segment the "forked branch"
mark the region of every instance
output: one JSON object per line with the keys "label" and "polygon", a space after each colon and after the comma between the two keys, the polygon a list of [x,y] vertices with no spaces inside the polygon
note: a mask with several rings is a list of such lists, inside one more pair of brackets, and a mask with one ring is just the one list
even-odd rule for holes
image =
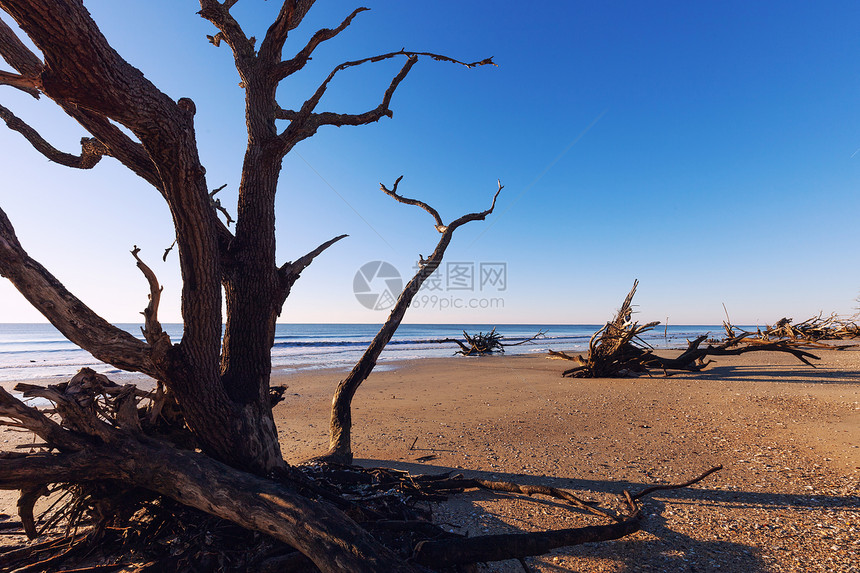
{"label": "forked branch", "polygon": [[289,60],[284,61],[278,64],[274,70],[274,77],[279,81],[300,70],[304,67],[311,58],[313,51],[322,43],[333,38],[350,25],[353,19],[360,13],[370,9],[365,7],[359,7],[352,12],[339,26],[333,29],[325,28],[317,31],[312,37],[305,47],[295,56]]}
{"label": "forked branch", "polygon": [[[290,125],[280,135],[285,153],[301,140],[311,136],[323,125],[344,126],[348,125],[353,126],[368,124],[377,121],[383,117],[391,117],[390,101],[397,88],[420,57],[428,57],[434,60],[452,63],[471,68],[484,65],[495,65],[491,58],[469,63],[445,56],[427,52],[413,52],[402,50],[357,60],[345,62],[336,66],[311,97],[305,101],[299,110],[278,110],[277,118],[291,121]],[[314,113],[329,84],[338,72],[360,65],[387,60],[404,55],[408,60],[394,77],[385,92],[381,104],[374,109],[360,114],[339,114],[330,112]]]}
{"label": "forked branch", "polygon": [[260,48],[260,56],[263,60],[272,64],[280,60],[283,47],[289,32],[298,27],[307,13],[313,5],[315,0],[285,0],[278,15],[267,31]]}
{"label": "forked branch", "polygon": [[398,194],[397,191],[399,184],[403,178],[402,174],[400,177],[398,177],[390,190],[383,184],[380,184],[381,189],[384,193],[393,198],[397,201],[406,204],[420,207],[429,213],[434,219],[436,224],[436,228],[440,233],[445,231],[445,226],[438,212],[428,204],[422,201],[405,197]]}

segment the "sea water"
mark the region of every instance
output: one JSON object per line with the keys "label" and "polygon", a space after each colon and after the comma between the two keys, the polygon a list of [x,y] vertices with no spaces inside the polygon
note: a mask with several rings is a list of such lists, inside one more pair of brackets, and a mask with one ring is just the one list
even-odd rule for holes
{"label": "sea water", "polygon": [[[402,324],[379,358],[381,368],[390,368],[394,362],[422,358],[451,356],[458,348],[455,344],[436,342],[446,338],[463,339],[463,330],[471,335],[496,329],[505,344],[514,344],[528,339],[540,331],[546,332],[541,338],[518,346],[508,346],[505,354],[545,353],[550,349],[557,351],[580,352],[587,349],[589,340],[600,325],[566,325],[518,324],[514,325],[464,324]],[[88,353],[67,340],[51,324],[0,324],[0,381],[60,380],[69,378],[82,367],[89,367],[118,379],[138,377],[121,372],[98,361]],[[360,357],[379,328],[379,324],[278,324],[272,354],[274,372],[324,368],[349,369]],[[671,326],[659,326],[643,336],[644,341],[656,348],[685,347],[685,340],[704,334],[720,337],[724,333],[721,326]],[[163,328],[175,343],[182,337],[182,324],[163,324]],[[140,324],[118,324],[117,326],[142,339]]]}

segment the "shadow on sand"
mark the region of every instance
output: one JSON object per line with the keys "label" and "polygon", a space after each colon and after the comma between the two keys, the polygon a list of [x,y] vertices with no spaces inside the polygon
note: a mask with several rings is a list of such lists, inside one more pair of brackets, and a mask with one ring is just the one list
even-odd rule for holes
{"label": "shadow on sand", "polygon": [[[859,499],[855,496],[794,495],[762,492],[726,491],[707,488],[707,479],[693,488],[659,491],[647,497],[642,505],[645,517],[642,523],[642,531],[626,539],[557,549],[539,562],[541,571],[571,571],[576,569],[554,564],[553,556],[558,556],[563,564],[564,557],[599,558],[615,561],[619,570],[626,572],[703,572],[719,570],[721,565],[731,563],[733,567],[752,573],[771,571],[758,546],[731,542],[731,531],[709,532],[716,538],[708,540],[697,539],[673,530],[667,524],[667,503],[677,506],[689,505],[691,514],[705,522],[722,508],[756,507],[775,511],[789,509],[797,511],[856,510]],[[541,484],[573,490],[591,499],[593,495],[622,494],[625,489],[634,493],[654,484],[623,481],[540,477],[521,474],[475,471],[427,464],[368,459],[361,459],[354,462],[363,467],[387,467],[415,474],[438,474],[448,472],[474,478],[530,484]],[[481,506],[480,502],[498,500],[500,496],[480,490],[456,496],[457,503],[464,504],[465,511],[459,512],[467,523],[445,523],[458,531],[472,536],[488,533],[514,533],[520,531],[535,531],[534,527],[528,527],[528,514],[504,521]],[[547,498],[537,496],[527,502],[538,508],[562,508],[574,512],[582,511]],[[501,572],[523,572],[522,566],[516,561],[494,563],[491,570]],[[511,521],[523,523],[523,528],[512,525]],[[578,527],[577,522],[567,527]]]}
{"label": "shadow on sand", "polygon": [[860,371],[825,367],[802,367],[794,368],[783,365],[749,365],[739,366],[714,364],[701,371],[694,374],[683,374],[672,377],[679,379],[692,379],[755,380],[759,379],[763,381],[784,383],[856,384],[860,386]]}

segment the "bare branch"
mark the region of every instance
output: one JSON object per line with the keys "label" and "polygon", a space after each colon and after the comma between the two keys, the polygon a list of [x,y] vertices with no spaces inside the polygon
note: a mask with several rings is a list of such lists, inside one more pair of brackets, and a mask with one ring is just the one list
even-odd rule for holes
{"label": "bare branch", "polygon": [[150,267],[143,262],[138,255],[140,250],[136,245],[131,252],[136,261],[138,267],[144,275],[148,282],[150,288],[149,303],[142,313],[145,318],[145,324],[141,331],[148,343],[160,353],[164,351],[171,346],[170,338],[163,330],[157,316],[160,299],[163,288],[159,285],[157,277]]}
{"label": "bare branch", "polygon": [[436,223],[436,229],[440,232],[444,232],[445,226],[438,212],[433,208],[423,201],[407,198],[397,194],[397,188],[403,176],[398,177],[393,186],[392,190],[387,189],[384,184],[380,183],[380,187],[383,192],[399,202],[420,207],[429,213],[434,219]]}
{"label": "bare branch", "polygon": [[283,47],[289,32],[296,28],[313,5],[315,0],[285,0],[277,17],[268,30],[260,48],[260,57],[263,61],[273,65],[280,61]]}
{"label": "bare branch", "polygon": [[329,240],[319,246],[315,249],[293,262],[286,263],[280,267],[279,272],[280,287],[281,291],[279,294],[279,308],[283,305],[290,292],[291,288],[295,282],[300,276],[301,272],[311,264],[315,258],[337,242],[349,235],[343,234]]}
{"label": "bare branch", "polygon": [[724,468],[721,464],[716,466],[712,467],[696,477],[681,483],[657,485],[648,487],[637,493],[631,496],[631,500],[637,500],[656,491],[679,489],[698,483],[711,474]]}
{"label": "bare branch", "polygon": [[[96,138],[81,138],[82,154],[78,156],[62,152],[56,149],[46,141],[31,127],[5,107],[0,106],[0,116],[7,124],[9,128],[19,132],[32,144],[34,148],[50,160],[68,167],[83,169],[89,169],[95,166],[104,155],[113,157],[164,195],[164,187],[156,168],[143,146],[129,137],[102,115],[57,100],[58,105]],[[223,253],[226,249],[233,237],[227,226],[219,222],[217,229]]]}
{"label": "bare branch", "polygon": [[0,85],[8,85],[14,87],[31,95],[36,99],[39,99],[40,95],[38,78],[22,76],[22,75],[7,73],[9,72],[0,71]]}
{"label": "bare branch", "polygon": [[[345,62],[336,66],[311,97],[305,101],[299,111],[281,110],[277,113],[277,118],[290,120],[291,124],[280,135],[283,145],[282,153],[288,152],[296,143],[313,135],[320,126],[325,125],[343,126],[348,125],[362,125],[377,121],[383,117],[391,117],[392,113],[389,107],[392,96],[399,85],[420,57],[425,56],[434,60],[458,64],[470,68],[485,65],[495,65],[491,58],[469,63],[460,61],[446,56],[427,52],[412,52],[402,50],[353,61]],[[391,82],[383,97],[383,101],[376,109],[360,114],[338,114],[329,112],[313,113],[316,107],[326,91],[329,84],[338,72],[351,67],[388,60],[400,56],[407,56],[407,61]]]}
{"label": "bare branch", "polygon": [[311,58],[313,52],[321,43],[333,38],[350,25],[355,16],[360,13],[370,9],[365,7],[359,7],[352,12],[337,28],[331,29],[325,28],[316,32],[306,46],[293,58],[282,62],[277,65],[274,70],[274,77],[279,81],[303,68]]}
{"label": "bare branch", "polygon": [[281,137],[285,144],[285,152],[299,141],[313,135],[321,125],[332,125],[339,126],[350,125],[354,126],[363,125],[377,121],[383,117],[390,117],[394,114],[389,108],[391,98],[396,89],[417,61],[416,57],[409,57],[404,65],[391,82],[383,97],[382,103],[373,110],[360,114],[338,114],[330,112],[312,113],[326,89],[335,72],[333,72],[310,99],[305,102],[299,112],[294,112],[287,110],[281,110],[278,115],[278,119],[290,119],[292,124],[282,133]]}
{"label": "bare branch", "polygon": [[108,153],[107,148],[98,140],[91,138],[81,138],[81,144],[82,148],[81,155],[77,156],[59,151],[42,138],[38,132],[6,108],[0,104],[0,119],[3,119],[9,128],[22,134],[32,145],[38,151],[50,160],[65,166],[80,169],[89,169],[95,166],[100,160],[102,156]]}
{"label": "bare branch", "polygon": [[[163,193],[163,185],[153,162],[141,144],[131,139],[101,114],[68,103],[60,99],[52,98],[63,110],[103,144],[108,150],[105,154],[115,158],[132,171],[158,189]],[[38,77],[44,69],[42,61],[24,45],[14,32],[8,27],[4,21],[0,20],[0,53],[9,64],[23,76]]]}
{"label": "bare branch", "polygon": [[209,193],[210,203],[215,210],[220,212],[224,215],[226,219],[226,223],[228,227],[231,223],[235,222],[230,215],[226,208],[221,204],[220,199],[216,199],[215,195],[222,190],[228,185],[224,184]]}
{"label": "bare branch", "polygon": [[235,1],[222,4],[216,0],[200,0],[201,11],[197,13],[212,23],[220,31],[214,36],[207,36],[212,44],[218,48],[222,39],[229,45],[233,53],[236,67],[242,79],[246,80],[256,54],[254,47],[254,39],[247,37],[239,24],[228,11],[234,5]]}
{"label": "bare branch", "polygon": [[340,126],[349,125],[354,126],[363,125],[377,121],[383,117],[393,117],[393,112],[389,109],[391,99],[396,89],[417,61],[418,57],[410,57],[398,73],[392,80],[385,92],[381,104],[372,110],[359,114],[339,114],[328,112],[324,112],[312,115],[311,123],[314,124],[314,129],[322,125],[331,125]]}
{"label": "bare branch", "polygon": [[0,275],[7,277],[32,305],[38,310],[69,340],[88,351],[98,359],[124,370],[141,372],[155,376],[156,368],[151,359],[148,345],[104,320],[71,293],[50,273],[24,251],[5,212],[0,208]]}

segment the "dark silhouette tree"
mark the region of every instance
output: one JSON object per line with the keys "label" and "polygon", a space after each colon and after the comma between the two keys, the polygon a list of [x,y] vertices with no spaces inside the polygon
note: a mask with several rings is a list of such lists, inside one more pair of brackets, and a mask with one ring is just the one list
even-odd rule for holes
{"label": "dark silhouette tree", "polygon": [[[243,163],[234,233],[218,219],[197,148],[194,125],[195,103],[185,97],[173,102],[112,49],[80,1],[38,1],[4,1],[0,4],[42,52],[43,60],[28,50],[5,24],[0,24],[0,52],[18,74],[3,73],[0,82],[36,95],[49,96],[89,132],[79,157],[58,151],[8,109],[0,108],[3,119],[49,159],[75,168],[92,169],[104,155],[115,158],[158,189],[172,212],[183,283],[181,306],[184,330],[182,340],[174,344],[159,328],[153,311],[144,343],[103,320],[66,290],[49,272],[27,256],[5,215],[2,220],[3,248],[0,269],[44,316],[72,341],[105,362],[122,369],[144,373],[164,383],[182,407],[185,420],[208,455],[230,465],[260,474],[283,465],[270,407],[269,382],[275,322],[294,282],[315,257],[344,236],[332,239],[296,261],[278,265],[275,259],[275,198],[283,156],[323,126],[364,125],[391,115],[390,103],[395,90],[422,56],[470,66],[489,64],[489,60],[467,64],[440,55],[399,51],[339,64],[297,111],[280,107],[275,94],[281,81],[304,67],[316,47],[343,31],[364,8],[355,9],[337,28],[319,30],[294,57],[286,59],[281,56],[289,32],[297,27],[312,5],[310,1],[286,1],[258,47],[229,12],[235,1],[202,0],[200,14],[217,27],[212,44],[228,43],[244,90],[248,141]],[[406,62],[390,82],[378,107],[361,114],[340,114],[315,110],[334,77],[345,68],[400,57]],[[137,139],[127,136],[115,124],[125,126]],[[276,120],[288,120],[287,126],[279,131]],[[227,317],[222,317],[222,287]]]}
{"label": "dark silhouette tree", "polygon": [[[233,231],[217,217],[221,204],[214,201],[198,151],[194,121],[196,104],[188,98],[171,99],[112,48],[80,0],[1,0],[0,5],[42,53],[33,53],[4,22],[0,21],[0,54],[16,73],[0,72],[0,83],[53,101],[86,130],[79,155],[61,152],[7,108],[0,105],[0,117],[48,159],[72,168],[91,169],[104,157],[113,157],[160,192],[172,214],[182,279],[181,305],[183,336],[175,342],[160,328],[157,313],[160,289],[154,275],[138,257],[138,263],[150,283],[151,302],[147,310],[143,341],[108,323],[64,287],[49,271],[27,254],[6,214],[0,209],[0,272],[67,338],[102,361],[123,370],[144,373],[162,384],[162,398],[178,405],[182,420],[209,461],[195,461],[197,469],[214,462],[262,477],[284,468],[271,408],[270,379],[275,323],[295,281],[317,256],[344,236],[335,237],[295,261],[278,264],[275,257],[275,198],[283,159],[297,144],[327,126],[361,126],[391,116],[390,102],[398,87],[421,57],[471,67],[493,63],[490,59],[469,63],[437,54],[401,50],[337,64],[319,86],[296,110],[282,107],[275,96],[281,81],[305,67],[317,46],[338,36],[364,8],[357,8],[335,28],[318,30],[292,58],[282,56],[289,33],[299,26],[314,2],[310,0],[286,0],[260,43],[247,35],[230,11],[238,0],[200,0],[200,14],[217,28],[210,43],[230,46],[244,92],[247,138]],[[20,409],[9,395],[3,413],[25,418],[47,433],[61,453],[37,467],[25,462],[15,478],[23,483],[39,474],[60,482],[70,469],[85,470],[67,458],[76,454],[94,475],[106,475],[111,464],[89,441],[68,435],[74,423],[65,420],[65,428]],[[363,113],[341,114],[316,109],[338,72],[391,58],[405,61],[390,81],[377,106]],[[132,453],[139,445],[124,442],[129,436],[84,425],[76,429],[136,459],[138,471],[147,466],[145,452]],[[201,509],[213,504],[189,474],[152,483],[141,476],[126,478],[171,496],[183,487],[202,492]],[[331,561],[340,553],[320,542],[357,534],[330,532],[292,541],[307,554]],[[181,474],[190,466],[162,459]],[[363,563],[370,553],[385,554],[376,546],[360,557]],[[75,419],[75,406],[69,405],[65,413]],[[340,518],[331,518],[328,525],[337,529]],[[319,508],[307,514],[326,515]],[[284,513],[276,503],[270,510]]]}

